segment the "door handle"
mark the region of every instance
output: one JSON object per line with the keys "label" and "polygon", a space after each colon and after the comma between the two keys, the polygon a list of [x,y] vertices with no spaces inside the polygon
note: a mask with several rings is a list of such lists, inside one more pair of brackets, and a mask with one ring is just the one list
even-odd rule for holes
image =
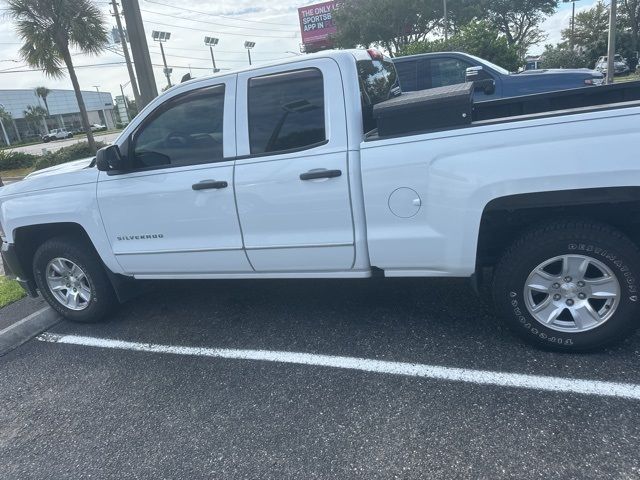
{"label": "door handle", "polygon": [[228,187],[228,183],[226,181],[206,180],[202,181],[192,185],[192,189],[198,191],[196,190],[215,189],[220,189]]}
{"label": "door handle", "polygon": [[312,170],[307,172],[300,175],[300,180],[309,180],[327,178],[333,178],[340,177],[342,174],[341,170],[328,170],[325,169],[321,170]]}

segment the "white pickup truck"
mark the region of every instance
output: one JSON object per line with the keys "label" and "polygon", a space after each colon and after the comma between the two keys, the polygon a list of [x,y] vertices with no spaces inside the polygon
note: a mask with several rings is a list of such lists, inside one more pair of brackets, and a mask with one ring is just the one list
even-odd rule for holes
{"label": "white pickup truck", "polygon": [[63,128],[57,129],[52,129],[46,134],[41,137],[44,142],[48,142],[53,140],[66,139],[74,137],[72,133]]}
{"label": "white pickup truck", "polygon": [[637,100],[519,115],[493,113],[494,118],[469,121],[463,125],[386,135],[377,130],[373,109],[398,100],[397,76],[393,64],[375,51],[321,52],[275,64],[189,81],[173,88],[149,104],[122,133],[115,144],[99,151],[96,159],[75,162],[34,173],[25,180],[0,189],[0,221],[4,264],[32,296],[39,291],[54,309],[73,321],[94,322],[127,297],[137,279],[350,278],[372,277],[469,277],[481,295],[493,296],[496,313],[528,341],[545,347],[576,351],[601,347],[629,335],[639,325],[638,284],[640,277],[640,165],[635,153],[640,142],[640,104]]}

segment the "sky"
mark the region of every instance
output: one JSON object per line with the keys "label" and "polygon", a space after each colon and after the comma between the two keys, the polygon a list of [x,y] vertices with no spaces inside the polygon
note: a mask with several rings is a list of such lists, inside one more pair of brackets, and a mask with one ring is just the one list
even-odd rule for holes
{"label": "sky", "polygon": [[[171,39],[164,44],[168,64],[173,67],[172,82],[178,83],[183,75],[190,72],[194,78],[211,74],[212,65],[209,51],[203,42],[205,35],[220,38],[219,43],[214,49],[217,67],[225,70],[247,66],[248,59],[244,44],[245,40],[254,41],[256,45],[251,53],[253,62],[258,64],[299,54],[300,38],[297,8],[316,2],[295,0],[172,0],[139,0],[159,92],[166,85],[159,45],[151,39],[152,29],[171,32]],[[47,78],[39,71],[29,72],[17,53],[21,42],[8,18],[0,24],[0,89],[32,88],[43,86],[50,88],[72,89],[68,76],[58,79]],[[128,74],[119,46],[113,45],[98,57],[76,54],[73,58],[82,90],[94,90],[96,85],[102,91],[109,91],[113,96],[120,95],[120,84],[127,96],[132,97]],[[557,12],[546,20],[542,26],[548,37],[546,44],[559,42],[561,30],[570,26],[571,4],[563,4]],[[103,12],[108,28],[115,26],[108,1],[95,1]],[[576,11],[589,9],[597,0],[581,0],[576,5]],[[530,53],[537,54],[543,50],[544,44],[532,48]]]}

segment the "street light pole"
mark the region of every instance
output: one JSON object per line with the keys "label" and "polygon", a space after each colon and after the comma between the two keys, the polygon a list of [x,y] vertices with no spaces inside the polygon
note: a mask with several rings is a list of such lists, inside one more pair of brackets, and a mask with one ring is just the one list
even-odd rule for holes
{"label": "street light pole", "polygon": [[616,14],[617,0],[611,0],[610,9],[608,44],[607,72],[606,79],[608,85],[614,83],[615,69],[615,55],[616,33]]}
{"label": "street light pole", "polygon": [[445,46],[448,41],[448,15],[447,4],[447,0],[443,0],[444,18],[444,34]]}
{"label": "street light pole", "polygon": [[204,39],[204,45],[209,46],[213,67],[213,72],[214,74],[219,72],[220,70],[217,68],[214,55],[213,48],[213,47],[217,45],[219,41],[219,39],[214,37],[205,36]]}
{"label": "street light pole", "polygon": [[247,41],[245,41],[244,46],[247,50],[248,53],[249,65],[252,65],[252,61],[251,57],[250,50],[255,47],[255,42]]}
{"label": "street light pole", "polygon": [[171,32],[157,31],[152,31],[152,37],[154,41],[159,42],[164,66],[164,73],[167,79],[168,87],[172,86],[170,75],[172,71],[167,65],[166,57],[164,52],[163,43],[169,40],[171,36]]}

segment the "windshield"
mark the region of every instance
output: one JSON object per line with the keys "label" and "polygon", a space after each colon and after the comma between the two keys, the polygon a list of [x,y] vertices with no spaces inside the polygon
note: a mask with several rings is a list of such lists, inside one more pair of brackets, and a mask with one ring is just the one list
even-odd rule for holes
{"label": "windshield", "polygon": [[503,75],[509,75],[510,73],[509,71],[504,68],[490,62],[484,59],[482,59],[473,55],[469,55],[467,54],[469,57],[475,60],[482,65],[483,64]]}

